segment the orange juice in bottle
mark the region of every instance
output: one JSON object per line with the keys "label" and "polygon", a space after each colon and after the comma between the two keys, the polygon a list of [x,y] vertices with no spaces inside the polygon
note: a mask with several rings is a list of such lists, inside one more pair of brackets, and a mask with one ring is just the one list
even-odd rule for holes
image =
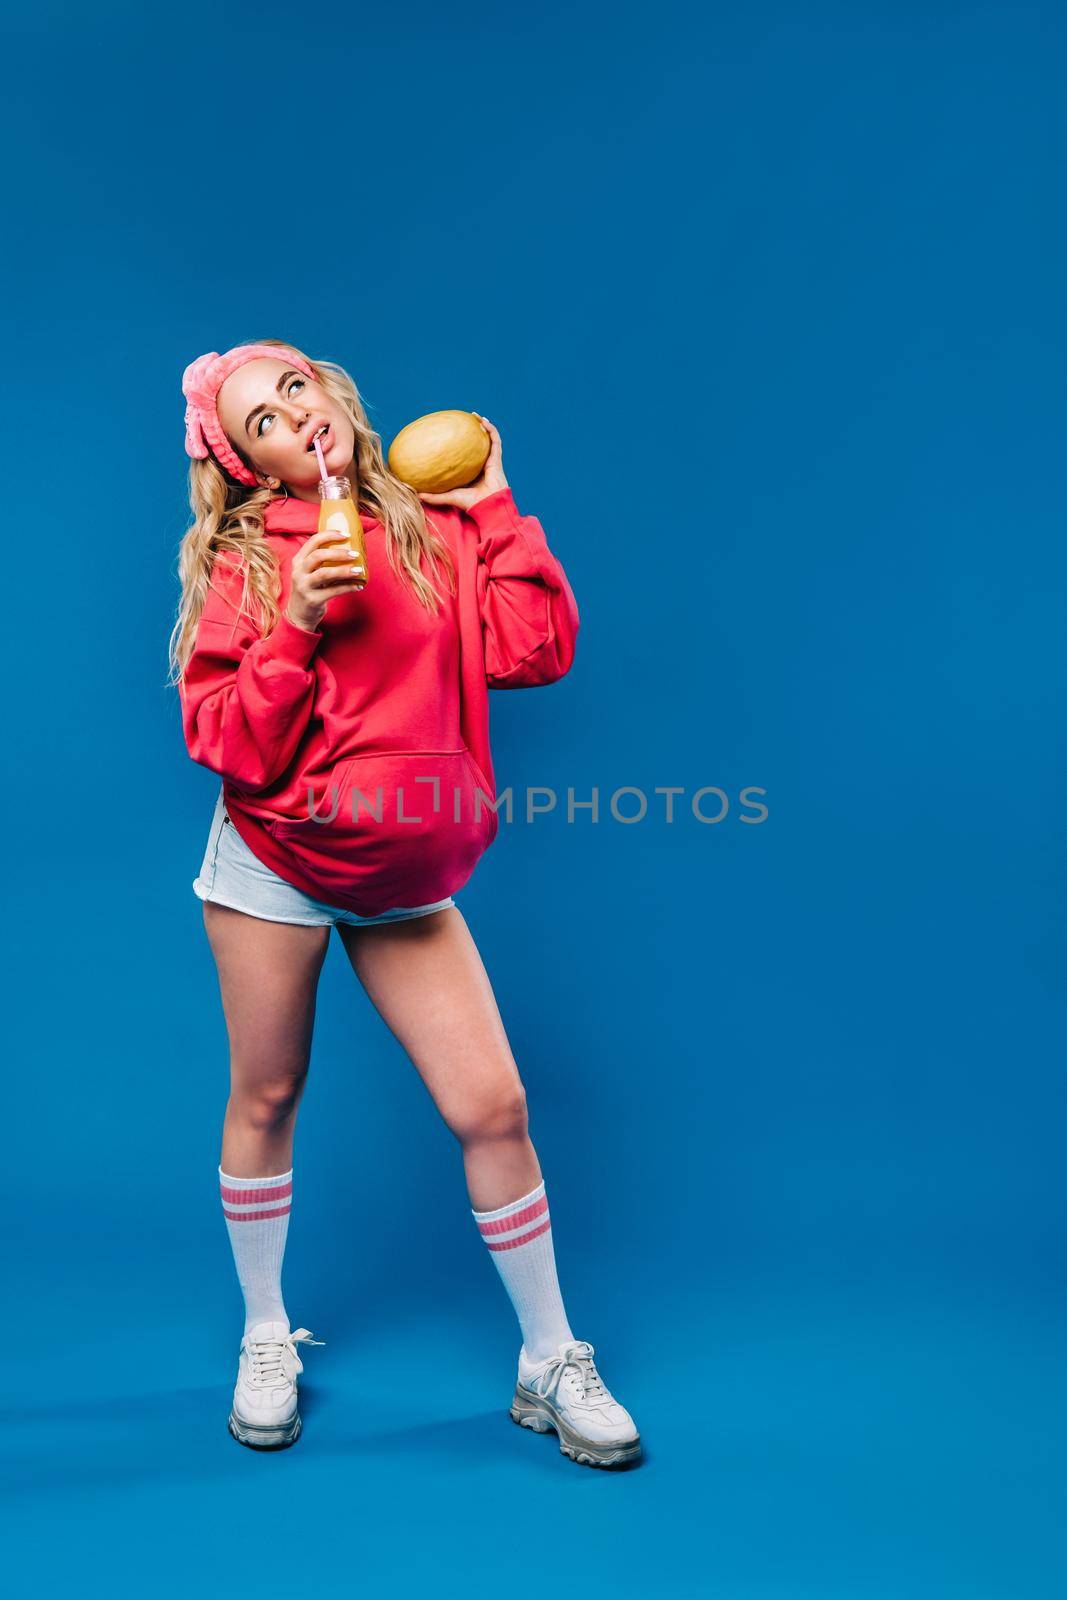
{"label": "orange juice in bottle", "polygon": [[362,569],[363,581],[356,584],[359,589],[364,588],[369,575],[362,523],[352,497],[349,479],[342,475],[321,477],[319,484],[320,508],[317,531],[331,530],[336,533],[339,541],[345,541],[343,560]]}

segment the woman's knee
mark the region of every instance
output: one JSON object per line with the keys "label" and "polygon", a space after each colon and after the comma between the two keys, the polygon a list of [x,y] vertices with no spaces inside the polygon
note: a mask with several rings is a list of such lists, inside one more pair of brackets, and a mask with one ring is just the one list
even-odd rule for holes
{"label": "woman's knee", "polygon": [[307,1076],[307,1067],[303,1066],[256,1078],[253,1082],[235,1080],[230,1097],[231,1105],[242,1122],[251,1127],[264,1131],[276,1128],[287,1121],[295,1112],[304,1088]]}
{"label": "woman's knee", "polygon": [[464,1145],[488,1141],[526,1138],[528,1127],[526,1092],[521,1082],[508,1081],[481,1092],[460,1108],[450,1121],[451,1128],[458,1140]]}

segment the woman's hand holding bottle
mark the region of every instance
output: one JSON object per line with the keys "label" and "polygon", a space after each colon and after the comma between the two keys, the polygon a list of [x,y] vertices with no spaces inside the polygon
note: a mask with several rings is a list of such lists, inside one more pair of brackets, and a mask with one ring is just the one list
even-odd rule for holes
{"label": "woman's hand holding bottle", "polygon": [[287,609],[288,618],[294,625],[309,631],[316,631],[324,618],[327,600],[334,595],[360,590],[365,586],[366,575],[360,563],[353,564],[351,549],[347,540],[330,528],[310,536],[301,546],[291,563],[291,586]]}

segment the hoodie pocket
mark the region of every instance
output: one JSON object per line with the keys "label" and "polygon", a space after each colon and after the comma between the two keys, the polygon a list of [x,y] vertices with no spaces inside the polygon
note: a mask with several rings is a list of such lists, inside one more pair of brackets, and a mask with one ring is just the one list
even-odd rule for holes
{"label": "hoodie pocket", "polygon": [[417,905],[445,897],[467,881],[479,857],[496,836],[498,817],[476,793],[492,794],[470,752],[464,746],[450,751],[389,751],[364,753],[338,763],[320,792],[305,784],[298,818],[276,820],[272,830],[278,843],[290,853],[304,874],[319,886],[318,897],[328,902],[337,895],[362,900],[367,916],[397,906]]}

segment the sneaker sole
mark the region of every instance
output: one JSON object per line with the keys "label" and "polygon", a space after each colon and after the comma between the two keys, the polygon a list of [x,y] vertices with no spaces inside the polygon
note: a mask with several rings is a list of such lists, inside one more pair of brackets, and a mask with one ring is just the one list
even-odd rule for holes
{"label": "sneaker sole", "polygon": [[269,1450],[285,1448],[296,1442],[302,1430],[302,1422],[298,1413],[284,1426],[267,1427],[243,1422],[232,1409],[228,1419],[228,1431],[236,1441],[253,1449]]}
{"label": "sneaker sole", "polygon": [[509,1413],[511,1421],[540,1434],[553,1430],[558,1434],[560,1452],[578,1464],[597,1467],[613,1467],[638,1459],[642,1452],[640,1437],[617,1444],[602,1444],[583,1437],[568,1425],[549,1401],[537,1396],[517,1385]]}

